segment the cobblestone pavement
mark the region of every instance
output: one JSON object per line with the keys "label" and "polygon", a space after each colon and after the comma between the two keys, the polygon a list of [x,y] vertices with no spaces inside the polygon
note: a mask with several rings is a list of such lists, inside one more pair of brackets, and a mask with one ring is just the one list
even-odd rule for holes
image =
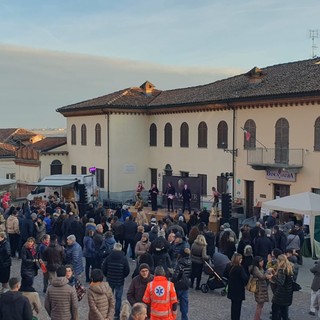
{"label": "cobblestone pavement", "polygon": [[[221,296],[220,290],[209,291],[208,293],[203,293],[190,288],[189,293],[189,320],[211,320],[230,319],[230,300],[226,297]],[[310,319],[316,320],[316,317],[308,315],[310,300],[310,287],[312,280],[312,276],[309,270],[310,266],[315,262],[311,259],[305,259],[304,266],[300,267],[298,282],[303,288],[300,292],[295,292],[293,304],[289,309],[289,316],[291,320]],[[243,303],[241,319],[253,319],[255,308],[255,303],[253,293],[246,292],[246,299]],[[87,319],[88,311],[87,298],[85,297],[79,304],[79,319],[83,320]],[[34,288],[39,292],[42,304],[44,303],[44,297],[41,270],[35,280]],[[10,276],[20,276],[20,260],[14,258]],[[265,304],[263,311],[261,320],[266,320],[270,318],[271,302]],[[39,320],[45,320],[50,319],[43,307],[39,316]],[[126,292],[131,280],[131,274],[126,280],[123,298],[125,298]],[[203,275],[202,279],[202,283],[207,281],[207,275]],[[130,261],[131,271],[135,266],[135,262]],[[82,284],[89,286],[85,283],[85,279],[83,276],[81,279]],[[269,298],[272,299],[272,293],[269,291]]]}

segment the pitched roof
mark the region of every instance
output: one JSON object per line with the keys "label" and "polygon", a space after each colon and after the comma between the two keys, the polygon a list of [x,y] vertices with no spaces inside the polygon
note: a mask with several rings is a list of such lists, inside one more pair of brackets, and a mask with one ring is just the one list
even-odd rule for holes
{"label": "pitched roof", "polygon": [[19,142],[23,142],[28,141],[33,137],[38,135],[37,133],[21,128],[7,128],[5,129],[0,129],[0,142],[5,142],[14,145],[18,146]]}
{"label": "pitched roof", "polygon": [[[320,64],[316,58],[311,60],[307,60],[277,65],[260,69],[256,67],[251,70],[247,73],[239,75],[202,86],[173,90],[164,91],[154,100],[149,104],[152,106],[186,104],[201,102],[218,102],[223,101],[253,99],[301,94],[313,93],[315,92],[320,93]],[[249,81],[253,76],[256,80],[260,74],[260,82],[255,82]]]}
{"label": "pitched roof", "polygon": [[134,109],[139,107],[146,110],[152,108],[160,108],[164,106],[174,106],[187,104],[210,103],[215,103],[233,101],[241,101],[270,98],[320,94],[320,59],[310,59],[301,61],[280,64],[263,68],[254,67],[253,69],[246,73],[218,81],[205,85],[171,90],[161,91],[154,89],[151,94],[147,94],[143,88],[144,84],[138,88],[129,88],[100,97],[60,108],[56,110],[62,113],[70,111],[87,110],[101,108],[116,107],[120,109],[124,107]]}
{"label": "pitched roof", "polygon": [[15,147],[10,144],[0,142],[0,157],[14,157],[15,155],[16,147]]}
{"label": "pitched roof", "polygon": [[66,145],[67,141],[67,138],[65,137],[47,137],[37,142],[32,145],[33,146],[31,147],[40,152],[44,152],[49,151],[55,148],[59,147],[63,145]]}
{"label": "pitched roof", "polygon": [[59,108],[57,111],[61,112],[65,110],[79,109],[83,109],[95,107],[104,107],[113,106],[124,107],[124,106],[133,108],[136,107],[146,106],[156,97],[162,92],[155,89],[150,93],[146,93],[145,88],[146,84],[151,84],[148,82],[146,82],[139,87],[134,87],[128,88],[109,94],[99,97],[74,104]]}

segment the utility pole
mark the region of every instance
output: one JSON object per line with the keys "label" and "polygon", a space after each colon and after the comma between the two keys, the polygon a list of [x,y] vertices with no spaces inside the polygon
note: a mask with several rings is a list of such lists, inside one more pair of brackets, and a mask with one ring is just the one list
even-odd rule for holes
{"label": "utility pole", "polygon": [[315,38],[316,40],[319,36],[319,31],[316,29],[312,30],[309,30],[309,38],[313,39],[312,40],[312,58],[316,58],[317,56],[316,52],[317,50],[317,45],[315,43]]}

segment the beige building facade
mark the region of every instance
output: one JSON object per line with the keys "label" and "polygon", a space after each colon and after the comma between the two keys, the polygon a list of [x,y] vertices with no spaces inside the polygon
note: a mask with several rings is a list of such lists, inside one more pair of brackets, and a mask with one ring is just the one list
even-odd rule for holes
{"label": "beige building facade", "polygon": [[68,145],[70,173],[86,173],[91,168],[95,168],[101,197],[105,198],[125,200],[133,196],[136,185],[141,180],[148,190],[152,183],[156,183],[161,191],[165,189],[162,183],[164,175],[187,176],[200,177],[203,202],[211,197],[211,186],[217,186],[219,191],[230,193],[243,204],[247,213],[252,215],[253,207],[259,203],[277,197],[307,191],[320,192],[320,66],[318,58],[272,66],[261,69],[255,67],[247,73],[202,86],[164,91],[157,90],[149,81],[138,87],[128,88],[117,92],[57,109],[67,119]]}

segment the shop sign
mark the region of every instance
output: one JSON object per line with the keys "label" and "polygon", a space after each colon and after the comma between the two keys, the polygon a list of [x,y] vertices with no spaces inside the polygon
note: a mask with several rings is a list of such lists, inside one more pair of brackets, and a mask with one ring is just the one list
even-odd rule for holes
{"label": "shop sign", "polygon": [[270,180],[285,181],[295,182],[296,180],[296,173],[290,172],[290,170],[274,169],[269,169],[271,170],[266,170],[266,179]]}

